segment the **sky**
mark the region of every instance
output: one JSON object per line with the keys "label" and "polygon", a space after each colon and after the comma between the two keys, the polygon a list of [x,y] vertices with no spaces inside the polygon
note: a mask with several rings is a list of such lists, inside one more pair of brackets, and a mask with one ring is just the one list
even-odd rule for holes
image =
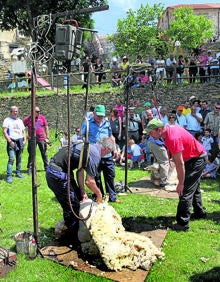
{"label": "sky", "polygon": [[157,4],[161,3],[164,7],[165,8],[175,5],[180,4],[197,4],[214,3],[218,3],[218,0],[162,0],[155,0],[152,2],[154,3],[141,0],[108,0],[109,10],[98,12],[93,13],[92,17],[95,21],[95,30],[98,31],[98,35],[102,35],[111,34],[116,32],[116,27],[118,19],[121,19],[126,18],[126,11],[130,9],[135,10],[136,10],[140,8],[141,4],[146,5],[147,3],[151,6],[153,6],[153,4]]}

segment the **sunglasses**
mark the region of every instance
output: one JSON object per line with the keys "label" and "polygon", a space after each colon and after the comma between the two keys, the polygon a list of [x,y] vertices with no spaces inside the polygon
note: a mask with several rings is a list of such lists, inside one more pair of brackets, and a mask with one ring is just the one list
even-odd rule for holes
{"label": "sunglasses", "polygon": [[40,113],[40,111],[36,111],[36,113]]}
{"label": "sunglasses", "polygon": [[214,108],[220,110],[220,107],[216,107]]}

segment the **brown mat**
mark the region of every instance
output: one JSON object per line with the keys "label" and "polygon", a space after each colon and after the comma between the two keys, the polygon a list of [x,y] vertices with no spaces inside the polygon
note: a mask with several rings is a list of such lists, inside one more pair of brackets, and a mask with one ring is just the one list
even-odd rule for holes
{"label": "brown mat", "polygon": [[141,194],[146,194],[152,196],[164,198],[173,198],[177,199],[178,197],[178,195],[175,190],[176,186],[177,185],[167,185],[165,189],[163,188],[159,188],[152,183],[150,179],[150,177],[143,177],[138,181],[130,184],[129,189],[130,189],[132,193]]}
{"label": "brown mat", "polygon": [[[67,246],[59,246],[58,242],[53,242],[48,246],[44,247],[41,251],[42,255],[46,258],[54,261],[68,267],[71,266],[76,270],[85,272],[110,279],[114,281],[127,282],[129,281],[134,282],[140,282],[145,281],[149,271],[141,270],[143,269],[138,269],[134,271],[128,269],[124,269],[119,272],[110,271],[105,268],[101,266],[97,267],[94,265],[89,263],[86,257],[82,257],[78,254],[76,250],[74,250]],[[139,233],[150,238],[157,247],[161,247],[164,239],[167,233],[167,230],[157,229],[158,230],[153,230]]]}

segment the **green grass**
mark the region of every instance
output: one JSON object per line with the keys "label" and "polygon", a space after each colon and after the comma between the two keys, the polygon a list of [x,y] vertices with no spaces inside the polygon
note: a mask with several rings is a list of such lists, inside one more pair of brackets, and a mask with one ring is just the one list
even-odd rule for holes
{"label": "green grass", "polygon": [[[163,244],[163,250],[166,258],[162,261],[157,261],[151,269],[146,281],[165,281],[163,282],[172,281],[207,281],[205,278],[211,281],[220,277],[220,272],[219,268],[220,262],[220,192],[219,182],[211,180],[206,180],[201,183],[203,194],[203,200],[209,216],[206,220],[192,221],[190,224],[190,231],[185,233],[178,233],[169,230]],[[0,227],[4,230],[0,234],[0,245],[12,250],[14,250],[15,244],[14,237],[16,233],[29,230],[33,232],[32,191],[32,184],[31,177],[24,172],[25,178],[21,179],[14,177],[12,185],[5,183],[5,175],[7,160],[6,149],[6,141],[0,136],[0,156],[1,160],[0,167],[1,174],[0,175],[0,211],[2,218],[0,222]],[[117,196],[123,202],[119,204],[112,204],[120,215],[124,218],[132,217],[135,222],[145,222],[157,226],[166,226],[175,220],[176,207],[178,202],[177,199],[166,199],[137,194],[128,192],[126,196]],[[27,255],[21,254],[17,254],[17,268],[9,273],[2,281],[14,281],[18,282],[23,281],[60,281],[108,281],[107,279],[81,272],[77,272],[71,268],[67,268],[39,256],[33,261],[29,261]],[[38,205],[39,235],[40,243],[43,247],[50,242],[54,237],[54,226],[62,217],[62,211],[53,194],[47,186],[43,169],[43,164],[37,148],[37,183],[40,184],[38,191]],[[128,181],[129,187],[136,181],[145,176],[147,172],[135,169],[128,172]],[[52,145],[49,149],[48,153],[50,157],[58,150],[59,142],[51,138]],[[124,168],[120,167],[116,167],[116,181],[124,181]],[[23,158],[23,169],[26,169],[27,159],[27,151],[25,147]],[[214,272],[217,267],[218,273]],[[51,136],[55,135],[51,132]]]}

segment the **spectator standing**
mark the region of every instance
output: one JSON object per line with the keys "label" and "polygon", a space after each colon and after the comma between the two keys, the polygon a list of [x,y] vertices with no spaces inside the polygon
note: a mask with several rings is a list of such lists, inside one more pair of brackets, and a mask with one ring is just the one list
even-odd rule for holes
{"label": "spectator standing", "polygon": [[177,209],[176,218],[177,223],[171,226],[174,231],[187,231],[189,228],[189,223],[191,215],[191,206],[193,206],[194,214],[194,219],[205,218],[206,216],[206,211],[202,203],[200,184],[201,176],[207,162],[207,155],[204,148],[193,136],[180,126],[169,126],[164,127],[163,123],[159,120],[154,119],[148,123],[146,130],[155,139],[163,138],[166,147],[172,155],[173,160],[176,166],[178,181],[176,190],[179,196],[179,201]]}
{"label": "spectator standing", "polygon": [[23,178],[23,175],[21,174],[22,160],[22,155],[24,146],[26,142],[25,125],[24,127],[23,121],[19,118],[18,117],[18,107],[14,106],[13,105],[10,109],[10,116],[4,119],[3,124],[3,135],[7,142],[7,152],[8,156],[7,171],[7,176],[6,180],[10,185],[12,182],[12,171],[15,158],[16,160],[16,176],[19,178]]}
{"label": "spectator standing", "polygon": [[185,101],[182,114],[185,116],[190,113],[191,113],[191,108],[190,103],[187,99],[187,101]]}
{"label": "spectator standing", "polygon": [[[102,105],[96,105],[93,117],[89,121],[89,129],[88,133],[89,143],[94,144],[98,142],[104,138],[110,137],[114,140],[114,144],[115,144],[115,140],[112,134],[112,130],[110,124],[110,122],[105,119],[105,107]],[[115,170],[113,158],[111,153],[106,153],[106,155],[102,156],[99,168],[99,176],[96,176],[96,183],[104,196],[104,191],[101,180],[101,170],[103,173],[106,191],[109,195],[109,202],[121,202],[116,198],[116,194],[114,184]],[[87,132],[87,128],[86,123],[83,123],[81,133],[85,137]],[[115,145],[114,151],[114,159],[117,159],[118,155],[118,152]]]}
{"label": "spectator standing", "polygon": [[183,81],[183,76],[185,64],[185,61],[182,55],[181,54],[178,58],[176,66],[176,71],[178,79],[178,84],[181,84]]}
{"label": "spectator standing", "polygon": [[73,136],[72,137],[72,141],[71,139],[72,143],[73,144],[74,144],[82,142],[83,140],[80,130],[79,126],[78,129],[77,127]]}
{"label": "spectator standing", "polygon": [[208,127],[204,132],[204,135],[201,140],[204,147],[205,147],[207,154],[209,154],[210,153],[213,142],[214,142],[212,137],[211,136],[211,131]]}
{"label": "spectator standing", "polygon": [[146,109],[142,112],[141,116],[142,124],[142,129],[143,131],[146,127],[148,122],[148,116],[147,114],[150,109],[151,114],[152,113],[152,109],[151,111],[152,106],[150,102],[145,102],[144,106],[145,108]]}
{"label": "spectator standing", "polygon": [[173,81],[174,81],[175,76],[176,64],[176,60],[173,54],[169,54],[171,55],[166,59],[166,68],[167,78],[167,82],[168,84],[172,82]]}
{"label": "spectator standing", "polygon": [[118,99],[116,105],[114,107],[117,111],[118,109],[118,116],[120,117],[122,122],[123,122],[124,115],[125,109],[124,105],[123,104],[121,99]]}
{"label": "spectator standing", "polygon": [[141,124],[141,119],[139,115],[135,113],[133,108],[130,108],[128,114],[128,137],[134,139],[135,142],[138,142],[139,140],[139,124]]}
{"label": "spectator standing", "polygon": [[158,59],[156,61],[156,78],[159,84],[162,85],[164,79],[165,73],[166,75],[165,66],[165,60],[164,60],[162,55],[160,54],[159,53]]}
{"label": "spectator standing", "polygon": [[[50,142],[49,141],[49,130],[48,123],[46,119],[43,115],[40,114],[40,109],[37,105],[35,108],[35,120],[36,140],[36,146],[38,146],[41,153],[42,161],[43,159],[43,161],[45,171],[48,165],[47,147]],[[27,127],[28,131],[28,148],[27,148],[29,156],[28,157],[27,170],[28,168],[28,174],[31,174],[32,170],[32,161],[31,157],[32,153],[31,151],[32,147],[31,139],[32,131],[32,125],[31,114],[23,119],[24,126]]]}
{"label": "spectator standing", "polygon": [[191,113],[186,116],[187,129],[194,137],[196,133],[197,132],[201,132],[201,127],[202,117],[200,113],[196,113],[196,107],[194,106],[192,107],[191,108]]}
{"label": "spectator standing", "polygon": [[96,83],[98,83],[100,87],[103,76],[104,67],[100,58],[98,58],[97,57],[96,62],[93,67],[93,68],[95,75],[96,79]]}
{"label": "spectator standing", "polygon": [[188,127],[187,126],[186,119],[184,115],[182,114],[183,110],[183,106],[178,106],[177,108],[176,115],[176,119],[175,124],[180,126],[184,128]]}
{"label": "spectator standing", "polygon": [[214,110],[207,114],[204,121],[204,129],[208,128],[211,129],[211,133],[215,144],[217,145],[219,143],[218,136],[220,128],[220,102],[217,102],[214,107]]}
{"label": "spectator standing", "polygon": [[[82,88],[86,88],[87,86],[87,80],[90,79],[89,74],[88,76],[89,71],[93,72],[93,69],[91,61],[89,56],[85,56],[84,60],[80,69],[81,72],[83,72],[83,76],[84,84],[83,84]],[[92,88],[92,85],[90,85],[90,88]],[[89,83],[91,82],[89,81],[88,81]]]}
{"label": "spectator standing", "polygon": [[199,113],[202,115],[203,121],[201,125],[203,128],[204,126],[204,121],[206,116],[210,111],[211,113],[211,109],[210,109],[207,101],[205,100],[204,99],[201,103],[201,107]]}
{"label": "spectator standing", "polygon": [[204,76],[206,76],[206,72],[208,61],[209,60],[208,55],[207,55],[205,50],[202,50],[202,52],[198,59],[199,59],[200,64],[199,68],[200,82],[201,83],[205,83],[207,80],[208,79]]}
{"label": "spectator standing", "polygon": [[195,83],[196,79],[196,76],[198,71],[198,67],[197,65],[195,56],[191,56],[189,62],[189,82],[191,83]]}
{"label": "spectator standing", "polygon": [[118,114],[118,110],[116,109],[111,109],[110,115],[110,119],[109,119],[112,131],[112,135],[114,136],[116,144],[120,145],[119,144],[121,140],[122,128],[122,122],[120,116]]}

